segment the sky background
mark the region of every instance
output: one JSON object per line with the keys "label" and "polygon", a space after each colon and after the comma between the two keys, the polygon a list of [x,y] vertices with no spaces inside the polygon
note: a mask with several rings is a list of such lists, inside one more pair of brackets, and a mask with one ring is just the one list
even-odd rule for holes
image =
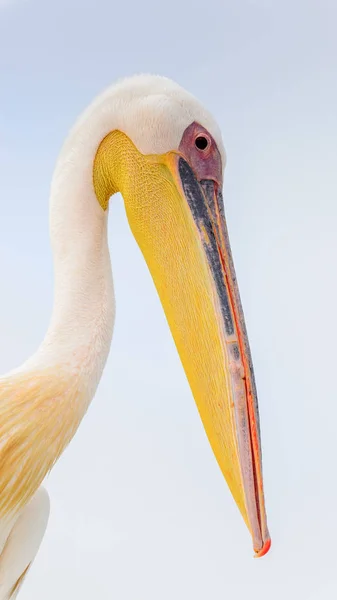
{"label": "sky background", "polygon": [[255,365],[261,418],[266,500],[273,548],[263,560],[253,560],[251,540],[210,450],[153,283],[129,229],[120,196],[111,201],[109,233],[117,303],[117,316],[112,349],[97,395],[77,434],[47,480],[52,510],[46,537],[20,596],[21,600],[115,598],[119,600],[203,600],[222,597],[237,600],[330,599],[337,596],[337,434],[336,353],[337,167],[337,5],[335,0],[235,0],[172,0],[167,4],[154,1],[62,0],[52,3],[41,0],[0,0],[0,270],[1,274],[0,365],[4,373],[28,357],[42,340],[51,314],[53,278],[48,231],[48,190],[59,149],[75,118],[100,91],[121,76],[147,71],[170,76],[198,97],[212,112],[221,126],[228,157],[224,192],[227,220]]}

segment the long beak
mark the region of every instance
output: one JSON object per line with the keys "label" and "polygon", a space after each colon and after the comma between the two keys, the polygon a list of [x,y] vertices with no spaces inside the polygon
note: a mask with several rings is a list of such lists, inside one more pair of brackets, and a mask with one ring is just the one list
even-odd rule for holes
{"label": "long beak", "polygon": [[[233,429],[231,434],[226,426],[226,436],[233,435],[236,446],[243,490],[246,519],[252,535],[254,548],[257,556],[262,556],[268,552],[271,542],[267,526],[263,487],[260,430],[256,387],[251,356],[246,329],[234,267],[224,213],[222,193],[217,184],[211,180],[197,181],[188,163],[181,156],[178,168],[182,187],[193,217],[203,248],[208,265],[210,279],[216,307],[219,330],[222,338],[222,348],[225,354],[224,369],[229,384],[227,401],[231,409],[232,424]],[[218,414],[219,422],[215,432],[205,420],[205,428],[214,451],[222,468],[223,459],[217,455],[217,444],[213,444],[214,435],[225,431],[221,426],[224,420]],[[223,471],[226,477],[227,464]],[[222,443],[226,446],[226,438]]]}
{"label": "long beak", "polygon": [[[162,155],[142,155],[122,132],[112,132],[102,143],[96,157],[94,179],[96,194],[102,206],[106,206],[109,196],[119,189],[123,195],[129,224],[147,263],[156,287],[208,438],[219,465],[252,536],[256,556],[263,556],[269,549],[271,543],[267,527],[263,489],[260,436],[257,397],[249,347],[225,222],[221,191],[212,180],[198,182],[191,168],[181,154],[172,151]],[[124,157],[115,164],[115,155]]]}

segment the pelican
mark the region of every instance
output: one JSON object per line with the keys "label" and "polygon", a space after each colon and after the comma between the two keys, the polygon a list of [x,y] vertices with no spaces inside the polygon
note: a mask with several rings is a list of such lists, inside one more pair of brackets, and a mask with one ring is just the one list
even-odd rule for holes
{"label": "pelican", "polygon": [[211,447],[252,538],[255,556],[264,556],[270,547],[264,499],[258,405],[251,357],[225,220],[222,193],[223,174],[226,160],[221,134],[215,121],[195,98],[171,80],[160,76],[138,75],[118,82],[97,98],[78,120],[63,147],[52,180],[50,196],[50,233],[54,262],[55,284],[53,313],[46,336],[34,355],[21,366],[0,378],[0,600],[14,599],[36,555],[47,526],[49,511],[49,497],[42,485],[44,479],[74,435],[94,396],[108,356],[114,324],[115,303],[107,236],[109,199],[118,191],[122,194],[130,227],[150,270]]}

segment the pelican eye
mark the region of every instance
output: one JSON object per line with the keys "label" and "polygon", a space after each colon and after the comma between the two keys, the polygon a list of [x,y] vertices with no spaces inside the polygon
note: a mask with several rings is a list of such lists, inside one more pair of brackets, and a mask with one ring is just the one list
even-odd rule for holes
{"label": "pelican eye", "polygon": [[197,136],[195,140],[195,145],[197,149],[202,151],[206,150],[209,144],[209,140],[204,136]]}

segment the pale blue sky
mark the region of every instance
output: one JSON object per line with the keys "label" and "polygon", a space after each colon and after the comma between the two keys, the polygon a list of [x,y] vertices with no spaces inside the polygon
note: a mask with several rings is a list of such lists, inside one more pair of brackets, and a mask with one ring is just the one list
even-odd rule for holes
{"label": "pale blue sky", "polygon": [[335,1],[173,0],[169,3],[96,0],[58,0],[57,4],[39,0],[0,1],[0,266],[2,278],[0,321],[0,364],[3,372],[19,364],[36,349],[46,330],[52,306],[52,272],[48,233],[48,188],[58,151],[74,119],[99,91],[119,77],[139,72],[154,72],[172,77],[197,96],[211,110],[221,126],[228,157],[224,190],[227,218],[252,349],[259,392],[267,508],[274,548],[260,561],[252,560],[251,540],[209,448],[152,281],[127,224],[120,197],[111,202],[110,241],[117,301],[117,319],[111,354],[97,395],[75,439],[47,480],[53,511],[45,540],[21,596],[22,600],[115,598],[119,600],[204,600],[217,597],[236,600],[331,599],[337,595],[337,490],[336,449],[337,393],[333,379],[336,368],[337,150],[337,6]]}

